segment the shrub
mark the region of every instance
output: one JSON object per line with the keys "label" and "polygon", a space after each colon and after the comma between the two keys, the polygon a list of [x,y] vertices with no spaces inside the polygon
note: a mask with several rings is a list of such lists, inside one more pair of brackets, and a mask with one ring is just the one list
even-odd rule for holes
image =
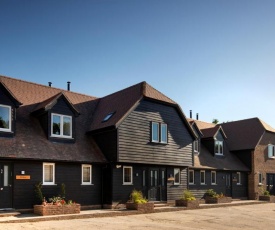
{"label": "shrub", "polygon": [[130,200],[135,203],[140,204],[149,202],[148,201],[148,200],[144,198],[142,192],[137,190],[133,190],[130,196]]}
{"label": "shrub", "polygon": [[270,196],[270,192],[266,190],[263,192],[264,197],[265,196]]}
{"label": "shrub", "polygon": [[191,201],[192,200],[196,200],[196,199],[190,190],[184,190],[181,198],[183,200]]}
{"label": "shrub", "polygon": [[217,193],[212,189],[208,189],[206,192],[206,195],[210,197],[217,197]]}
{"label": "shrub", "polygon": [[44,199],[42,191],[42,182],[38,182],[40,183],[35,184],[35,190],[34,188],[35,195],[38,201],[38,203],[42,203],[44,200]]}

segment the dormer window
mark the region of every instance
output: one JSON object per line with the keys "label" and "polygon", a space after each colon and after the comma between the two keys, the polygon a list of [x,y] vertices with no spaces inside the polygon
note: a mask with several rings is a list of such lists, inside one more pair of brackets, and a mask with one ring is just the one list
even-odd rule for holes
{"label": "dormer window", "polygon": [[268,157],[271,158],[275,158],[275,152],[274,145],[270,144],[268,146]]}
{"label": "dormer window", "polygon": [[0,131],[9,132],[11,132],[11,108],[10,106],[2,105],[0,103]]}
{"label": "dormer window", "polygon": [[72,138],[72,118],[71,116],[56,114],[52,114],[51,118],[51,134],[54,138],[55,137]]}
{"label": "dormer window", "polygon": [[217,141],[216,139],[215,144],[215,155],[223,155],[223,141]]}

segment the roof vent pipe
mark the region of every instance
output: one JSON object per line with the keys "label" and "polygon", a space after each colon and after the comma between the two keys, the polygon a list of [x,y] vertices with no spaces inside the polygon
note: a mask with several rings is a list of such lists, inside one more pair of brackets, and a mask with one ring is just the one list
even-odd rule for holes
{"label": "roof vent pipe", "polygon": [[70,83],[72,82],[68,81],[67,84],[67,90],[70,91]]}
{"label": "roof vent pipe", "polygon": [[190,118],[192,118],[192,110],[190,110]]}
{"label": "roof vent pipe", "polygon": [[48,82],[48,86],[51,87],[52,83],[53,82]]}
{"label": "roof vent pipe", "polygon": [[199,120],[199,113],[196,113],[196,120]]}

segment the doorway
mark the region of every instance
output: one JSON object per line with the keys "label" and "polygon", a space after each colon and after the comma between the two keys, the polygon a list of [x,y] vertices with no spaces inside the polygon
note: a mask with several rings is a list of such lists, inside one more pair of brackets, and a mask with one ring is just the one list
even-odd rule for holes
{"label": "doorway", "polygon": [[166,174],[166,169],[162,168],[150,168],[148,171],[148,200],[153,201],[166,201],[167,197],[166,193],[167,193]]}
{"label": "doorway", "polygon": [[0,209],[8,209],[12,208],[12,176],[11,165],[9,164],[4,163],[0,162]]}

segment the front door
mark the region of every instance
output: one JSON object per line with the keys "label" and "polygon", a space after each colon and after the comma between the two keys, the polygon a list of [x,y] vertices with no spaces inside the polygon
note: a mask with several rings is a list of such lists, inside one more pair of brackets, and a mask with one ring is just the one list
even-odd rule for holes
{"label": "front door", "polygon": [[231,173],[226,173],[225,178],[225,196],[231,197],[232,195],[231,180]]}
{"label": "front door", "polygon": [[275,174],[267,174],[267,189],[270,193],[271,195],[275,195],[275,189],[274,185],[275,179]]}
{"label": "front door", "polygon": [[166,190],[167,192],[166,185],[166,170],[164,169],[155,168],[153,169],[149,169],[149,178],[148,195],[148,199],[151,201],[166,201]]}
{"label": "front door", "polygon": [[11,170],[11,166],[10,164],[2,163],[0,161],[0,209],[7,209],[12,208],[12,179]]}

